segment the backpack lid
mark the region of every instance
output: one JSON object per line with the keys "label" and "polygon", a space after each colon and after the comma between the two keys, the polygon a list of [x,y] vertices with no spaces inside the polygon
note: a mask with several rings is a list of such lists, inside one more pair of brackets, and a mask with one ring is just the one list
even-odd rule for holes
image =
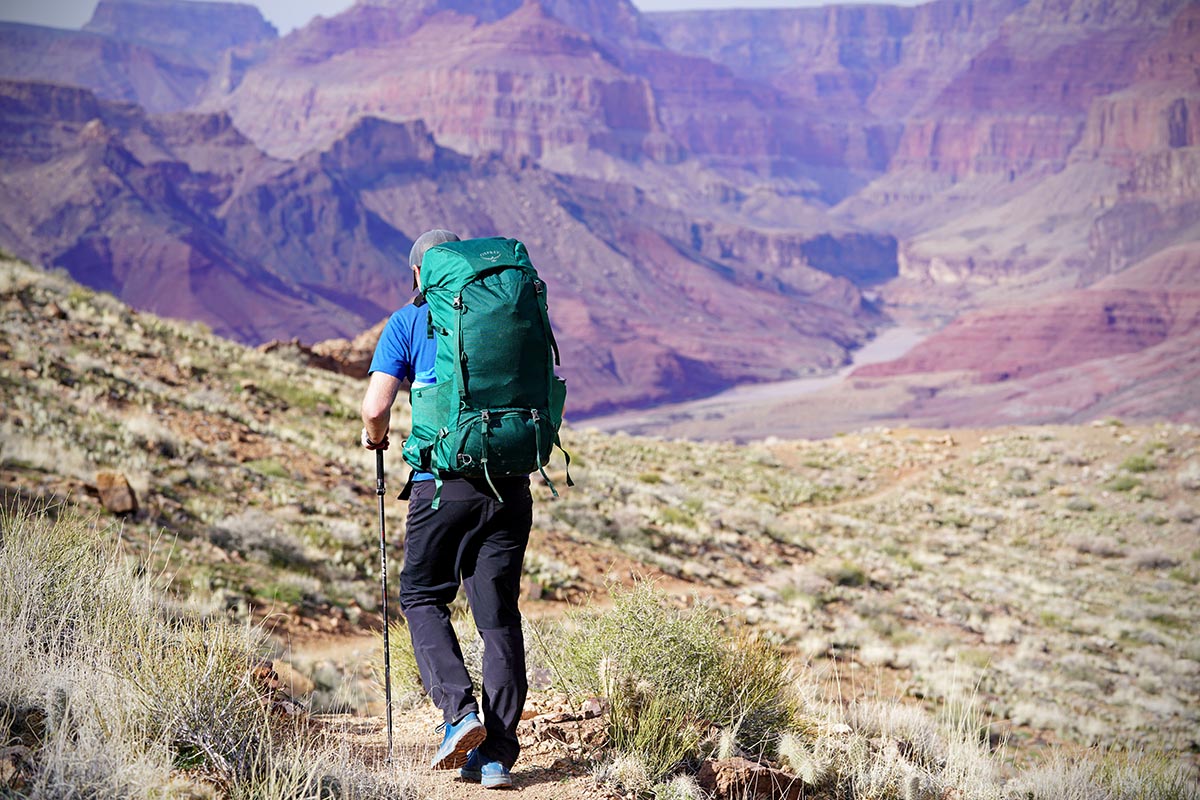
{"label": "backpack lid", "polygon": [[445,243],[430,248],[424,255],[421,267],[422,287],[424,292],[443,290],[456,291],[482,274],[502,268],[511,267],[534,270],[524,244],[514,238],[492,237]]}

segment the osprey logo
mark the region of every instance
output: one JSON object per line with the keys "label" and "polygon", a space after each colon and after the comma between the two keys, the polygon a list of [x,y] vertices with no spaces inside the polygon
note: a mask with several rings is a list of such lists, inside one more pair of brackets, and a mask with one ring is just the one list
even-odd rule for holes
{"label": "osprey logo", "polygon": [[480,258],[495,264],[502,256],[502,252],[498,250],[491,250],[480,253]]}

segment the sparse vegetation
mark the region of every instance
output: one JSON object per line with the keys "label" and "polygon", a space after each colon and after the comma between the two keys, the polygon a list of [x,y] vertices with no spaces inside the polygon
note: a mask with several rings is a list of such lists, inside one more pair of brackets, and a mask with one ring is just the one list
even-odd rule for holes
{"label": "sparse vegetation", "polygon": [[114,531],[98,528],[96,520],[79,517],[72,509],[19,510],[0,508],[0,663],[7,680],[0,694],[0,740],[21,743],[28,754],[7,777],[8,788],[31,798],[72,797],[138,798],[202,793],[214,789],[227,798],[320,798],[346,765],[337,755],[336,747],[288,716],[273,713],[269,689],[255,679],[255,663],[262,646],[261,633],[164,602],[156,577],[121,551]]}
{"label": "sparse vegetation", "polygon": [[798,781],[813,796],[871,800],[956,797],[995,800],[1007,797],[1000,756],[990,750],[987,723],[977,714],[972,697],[945,704],[939,717],[897,702],[828,700],[812,675],[787,675],[778,653],[766,644],[743,642],[721,632],[706,608],[676,609],[650,585],[644,583],[614,591],[612,609],[581,609],[563,627],[539,631],[542,654],[547,657],[561,686],[579,699],[596,694],[609,703],[609,757],[602,761],[595,777],[617,791],[650,798],[700,797],[693,773],[699,758],[745,757],[784,769],[785,781]]}

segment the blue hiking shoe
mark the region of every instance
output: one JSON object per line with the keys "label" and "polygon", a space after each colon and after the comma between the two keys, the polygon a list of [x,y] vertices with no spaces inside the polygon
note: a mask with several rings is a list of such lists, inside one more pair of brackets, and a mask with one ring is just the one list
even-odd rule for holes
{"label": "blue hiking shoe", "polygon": [[472,750],[468,755],[466,761],[460,769],[460,778],[467,782],[480,783],[482,778],[481,768],[482,764],[481,758],[477,750]]}
{"label": "blue hiking shoe", "polygon": [[459,768],[464,765],[470,752],[486,739],[486,730],[475,713],[470,712],[455,724],[444,724],[438,728],[444,730],[444,736],[431,764],[433,770],[443,770]]}
{"label": "blue hiking shoe", "polygon": [[478,751],[472,749],[460,771],[460,778],[467,782],[481,783],[484,788],[492,789],[509,788],[513,786],[513,781],[510,772],[498,761],[484,763]]}
{"label": "blue hiking shoe", "polygon": [[498,761],[483,763],[480,769],[482,787],[489,789],[512,788],[513,780],[509,771]]}

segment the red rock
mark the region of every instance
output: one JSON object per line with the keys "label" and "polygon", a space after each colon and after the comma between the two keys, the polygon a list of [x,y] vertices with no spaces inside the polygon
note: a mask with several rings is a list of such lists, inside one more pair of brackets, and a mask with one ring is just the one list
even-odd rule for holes
{"label": "red rock", "polygon": [[[508,157],[537,156],[578,145],[633,155],[660,130],[652,92],[645,80],[618,69],[589,35],[548,14],[539,3],[531,2],[502,17],[482,3],[472,16],[439,8],[433,3],[398,2],[386,5],[357,4],[333,20],[318,22],[280,43],[268,59],[251,67],[225,102],[238,125],[270,153],[291,157],[324,147],[344,135],[356,116],[372,115],[391,120],[423,118],[438,141],[468,153],[502,152]],[[353,69],[342,68],[348,50],[353,53]],[[355,116],[346,115],[347,101],[356,106]]]}
{"label": "red rock", "polygon": [[103,471],[96,474],[95,485],[102,505],[109,511],[116,514],[132,514],[137,512],[138,508],[137,498],[127,479],[122,473]]}
{"label": "red rock", "polygon": [[374,351],[387,320],[385,319],[357,336],[353,340],[339,339],[327,340],[313,345],[312,352],[318,357],[331,360],[335,365],[334,370],[353,377],[366,378]]}
{"label": "red rock", "polygon": [[1195,398],[1200,375],[1196,341],[1200,334],[1200,245],[1192,243],[1168,249],[1096,284],[1092,289],[1068,293],[1044,302],[966,314],[900,359],[855,370],[853,378],[915,375],[962,370],[971,384],[1000,384],[995,392],[980,388],[960,389],[952,383],[926,396],[917,396],[899,413],[943,425],[995,424],[997,420],[1018,418],[1040,422],[1074,421],[1112,416],[1131,419],[1161,417],[1190,422],[1197,418]]}
{"label": "red rock", "polygon": [[798,800],[805,796],[803,781],[798,778],[743,758],[732,758],[719,760],[708,760],[702,764],[697,779],[701,787],[713,793],[716,800]]}

